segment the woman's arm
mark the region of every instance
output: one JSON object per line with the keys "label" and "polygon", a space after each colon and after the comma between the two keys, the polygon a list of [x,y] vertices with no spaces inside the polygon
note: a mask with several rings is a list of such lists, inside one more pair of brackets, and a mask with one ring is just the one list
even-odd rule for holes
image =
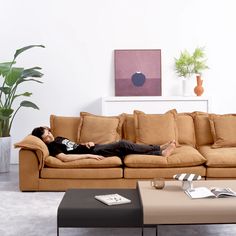
{"label": "woman's arm", "polygon": [[67,162],[76,160],[85,159],[92,159],[101,160],[105,158],[102,156],[90,154],[68,154],[60,153],[56,155],[57,158],[64,162]]}

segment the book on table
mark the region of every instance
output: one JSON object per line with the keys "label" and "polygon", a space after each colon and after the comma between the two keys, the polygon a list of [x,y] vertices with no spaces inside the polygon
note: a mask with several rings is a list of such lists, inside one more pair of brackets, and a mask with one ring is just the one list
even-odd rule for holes
{"label": "book on table", "polygon": [[236,192],[229,188],[223,188],[213,187],[209,189],[210,188],[202,187],[196,187],[198,188],[189,189],[185,190],[185,192],[189,197],[193,199],[204,198],[215,198],[232,197],[236,197]]}
{"label": "book on table", "polygon": [[99,195],[95,196],[95,200],[96,199],[108,205],[115,205],[131,203],[131,200],[124,197],[116,193],[114,194]]}

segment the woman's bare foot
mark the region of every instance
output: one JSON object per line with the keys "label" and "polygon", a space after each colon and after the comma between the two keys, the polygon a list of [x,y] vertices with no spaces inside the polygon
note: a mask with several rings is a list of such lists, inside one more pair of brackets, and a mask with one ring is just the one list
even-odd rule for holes
{"label": "woman's bare foot", "polygon": [[174,143],[176,146],[176,141],[174,140],[170,141],[169,142],[162,145],[160,145],[160,147],[161,151],[165,149],[172,143]]}
{"label": "woman's bare foot", "polygon": [[171,143],[173,141],[170,141],[162,145],[160,145],[160,149],[163,150],[167,148]]}
{"label": "woman's bare foot", "polygon": [[171,155],[175,149],[176,147],[176,142],[174,141],[173,143],[173,141],[167,146],[168,147],[163,150],[162,151],[162,156],[167,157]]}

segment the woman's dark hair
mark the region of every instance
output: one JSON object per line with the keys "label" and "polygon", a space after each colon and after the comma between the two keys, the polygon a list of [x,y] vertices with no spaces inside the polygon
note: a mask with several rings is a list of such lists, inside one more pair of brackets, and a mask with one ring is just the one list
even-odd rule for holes
{"label": "woman's dark hair", "polygon": [[49,130],[50,132],[50,128],[46,127],[43,127],[42,126],[34,128],[31,134],[41,139],[42,139],[42,135],[44,134],[45,129]]}

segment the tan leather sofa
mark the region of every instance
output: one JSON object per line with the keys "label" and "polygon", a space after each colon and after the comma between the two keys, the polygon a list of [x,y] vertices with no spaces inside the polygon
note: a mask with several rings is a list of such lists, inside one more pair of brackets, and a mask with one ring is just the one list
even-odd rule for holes
{"label": "tan leather sofa", "polygon": [[21,191],[63,191],[69,188],[135,188],[137,180],[144,179],[150,179],[156,177],[163,177],[170,180],[174,174],[181,173],[193,173],[198,174],[207,179],[231,178],[236,178],[236,116],[228,114],[226,115],[216,115],[199,112],[187,113],[177,113],[174,109],[164,114],[146,114],[136,110],[133,115],[124,114],[112,117],[98,116],[82,112],[79,117],[66,117],[50,115],[50,126],[54,136],[63,136],[80,143],[88,141],[93,141],[96,143],[106,143],[122,139],[126,139],[137,143],[156,144],[161,144],[173,139],[177,140],[178,146],[172,155],[168,157],[145,155],[127,155],[123,161],[117,157],[110,157],[102,160],[86,159],[65,163],[54,157],[50,156],[47,147],[39,138],[29,135],[20,142],[15,144],[15,147],[20,148],[19,155],[19,186]]}

